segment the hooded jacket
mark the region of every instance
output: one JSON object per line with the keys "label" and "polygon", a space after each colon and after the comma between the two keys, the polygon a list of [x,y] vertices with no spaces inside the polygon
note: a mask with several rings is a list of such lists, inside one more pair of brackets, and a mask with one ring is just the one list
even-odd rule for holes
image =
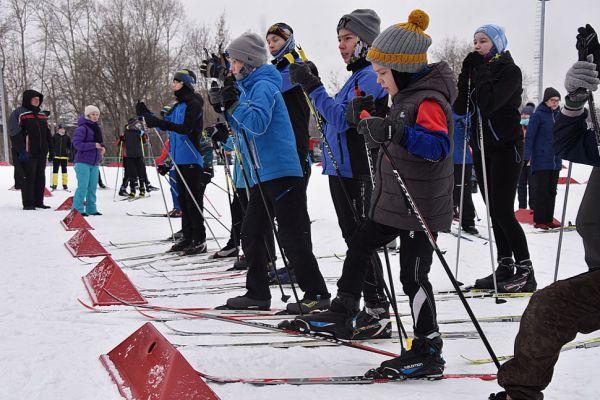
{"label": "hooded jacket", "polygon": [[[265,64],[259,67],[242,80],[235,82],[240,92],[239,103],[232,113],[227,112],[226,117],[235,134],[236,145],[242,154],[242,161],[247,171],[251,172],[252,180],[256,180],[250,157],[250,150],[255,160],[260,180],[264,182],[283,177],[303,177],[296,146],[296,142],[289,116],[281,91],[282,79],[281,75],[274,66]],[[250,145],[249,149],[243,136],[244,132]]]}
{"label": "hooded jacket", "polygon": [[530,118],[525,139],[525,144],[524,159],[531,159],[531,167],[533,172],[544,170],[560,170],[562,167],[562,161],[560,157],[556,155],[553,146],[553,132],[556,118],[561,110],[558,109],[554,111],[543,103],[537,107],[535,112]]}
{"label": "hooded jacket", "polygon": [[147,135],[140,130],[136,129],[130,129],[126,128],[124,132],[117,140],[117,146],[124,146],[123,150],[123,157],[135,158],[139,158],[144,156],[144,151],[143,147],[147,140]]}
{"label": "hooded jacket", "polygon": [[101,150],[96,148],[96,143],[101,143],[102,141],[98,141],[98,131],[101,135],[100,127],[97,123],[85,118],[85,116],[81,115],[78,120],[78,125],[73,134],[72,144],[76,151],[74,159],[74,163],[83,163],[91,165],[99,165],[102,160]]}
{"label": "hooded jacket", "polygon": [[[386,143],[396,166],[418,208],[429,227],[433,231],[449,231],[452,220],[454,170],[451,152],[453,126],[451,105],[456,96],[456,86],[451,69],[446,62],[429,65],[423,72],[416,75],[410,83],[393,97],[393,103],[387,118],[393,121],[404,119],[404,137],[401,144],[390,142]],[[376,181],[369,216],[375,222],[400,229],[414,231],[423,231],[422,226],[411,209],[388,160],[380,149],[376,166]]]}
{"label": "hooded jacket", "polygon": [[60,135],[59,133],[55,133],[52,139],[52,154],[55,159],[69,159],[71,155],[71,149],[72,145],[71,140],[66,131],[64,135]]}
{"label": "hooded jacket", "polygon": [[[22,101],[22,105],[12,112],[10,117],[8,125],[12,141],[13,148],[19,153],[27,151],[32,158],[45,158],[51,149],[52,145],[52,136],[48,124],[46,114],[40,111],[44,96],[39,92],[32,90],[27,90],[23,92]],[[38,96],[40,100],[39,106],[31,106],[31,99]]]}
{"label": "hooded jacket", "polygon": [[453,108],[457,115],[465,115],[467,111],[467,100],[469,96],[472,101],[468,109],[472,115],[471,126],[476,127],[471,137],[471,146],[474,151],[479,150],[478,135],[479,130],[478,115],[481,115],[484,141],[486,155],[499,151],[505,151],[521,144],[523,140],[523,134],[520,123],[520,111],[522,88],[522,74],[520,68],[515,64],[509,51],[505,51],[488,63],[476,67],[471,74],[471,94],[467,93],[470,71],[461,71],[458,80],[458,96]]}
{"label": "hooded jacket", "polygon": [[[355,96],[355,84],[366,94],[374,97],[378,110],[387,108],[388,97],[386,92],[377,82],[377,77],[371,64],[362,59],[356,62],[356,68],[339,92],[333,98],[329,96],[323,86],[318,87],[309,94],[317,110],[323,117],[325,121],[325,135],[343,177],[349,178],[370,176],[368,161],[365,148],[364,138],[356,133],[356,128],[350,128],[346,119],[346,112],[348,105]],[[327,151],[323,151],[323,174],[330,175],[336,175],[335,169]],[[384,116],[380,111],[375,114]]]}

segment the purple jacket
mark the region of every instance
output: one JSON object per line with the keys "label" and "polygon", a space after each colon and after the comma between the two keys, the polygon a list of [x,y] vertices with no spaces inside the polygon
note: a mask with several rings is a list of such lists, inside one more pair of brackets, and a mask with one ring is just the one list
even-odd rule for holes
{"label": "purple jacket", "polygon": [[92,126],[98,124],[87,119],[82,114],[78,120],[78,127],[74,132],[72,140],[73,147],[75,148],[76,152],[74,159],[74,163],[84,163],[92,165],[99,165],[102,160],[102,156],[100,150],[96,148],[96,143],[94,139],[94,131]]}

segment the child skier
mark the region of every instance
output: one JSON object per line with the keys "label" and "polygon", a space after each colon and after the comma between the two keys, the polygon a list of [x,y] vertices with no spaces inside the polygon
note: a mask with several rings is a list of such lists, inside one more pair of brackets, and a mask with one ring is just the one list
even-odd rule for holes
{"label": "child skier", "polygon": [[58,172],[60,167],[62,174],[62,185],[64,190],[68,190],[68,177],[67,166],[71,153],[71,146],[72,146],[70,137],[66,133],[65,126],[59,123],[57,133],[52,137],[53,145],[53,149],[49,157],[49,161],[53,163],[53,169],[51,189],[56,190],[58,183]]}
{"label": "child skier", "polygon": [[117,140],[117,146],[123,146],[122,155],[123,153],[124,176],[124,180],[120,189],[120,193],[125,190],[128,184],[130,188],[129,197],[135,197],[137,188],[139,187],[139,196],[144,198],[146,193],[145,182],[145,167],[143,146],[148,140],[147,135],[143,132],[140,122],[137,118],[130,118],[125,126],[123,131]]}
{"label": "child skier", "polygon": [[352,338],[355,333],[353,326],[358,313],[362,285],[365,278],[369,259],[373,251],[400,236],[400,278],[404,291],[409,297],[413,317],[415,338],[411,349],[398,357],[382,363],[380,367],[369,371],[367,376],[400,379],[404,377],[439,376],[443,372],[445,363],[441,355],[442,341],[436,319],[435,299],[428,275],[432,262],[433,249],[422,226],[409,206],[395,176],[396,172],[400,173],[432,233],[450,230],[452,218],[453,165],[450,151],[452,140],[452,111],[450,106],[456,95],[456,84],[451,70],[446,62],[427,65],[427,50],[431,44],[431,38],[424,32],[429,22],[428,14],[415,9],[409,16],[408,22],[391,26],[377,37],[367,55],[378,77],[378,82],[392,97],[393,104],[386,118],[372,117],[360,120],[361,108],[371,110],[375,108],[373,101],[369,104],[366,98],[357,97],[350,105],[355,112],[349,116],[349,123],[358,125],[358,132],[368,140],[388,148],[398,171],[393,171],[389,161],[380,150],[376,164],[376,183],[368,216],[350,241],[337,294],[329,311],[295,318],[291,325],[303,330],[332,333],[339,337]]}

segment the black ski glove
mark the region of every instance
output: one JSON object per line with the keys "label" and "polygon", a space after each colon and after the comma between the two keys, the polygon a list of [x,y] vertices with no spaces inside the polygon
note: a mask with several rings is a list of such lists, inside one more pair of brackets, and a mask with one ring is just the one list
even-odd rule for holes
{"label": "black ski glove", "polygon": [[369,114],[374,114],[376,110],[374,99],[372,95],[366,96],[357,96],[348,104],[346,112],[346,119],[349,125],[353,127],[359,124],[361,120],[360,115],[363,110],[369,111]]}
{"label": "black ski glove", "polygon": [[224,82],[224,85],[222,91],[222,102],[223,106],[228,113],[232,114],[239,103],[239,91],[235,85],[235,79],[232,77],[227,77]]}
{"label": "black ski glove", "polygon": [[159,164],[157,167],[158,172],[163,176],[165,176],[171,170],[171,166],[167,164]]}
{"label": "black ski glove", "polygon": [[306,63],[295,63],[290,65],[289,72],[290,82],[294,84],[300,84],[303,88],[306,93],[310,94],[313,90],[322,85],[320,79],[312,73],[310,66]]}
{"label": "black ski glove", "polygon": [[[585,25],[587,26],[578,28],[578,32],[576,46],[578,50],[579,54],[579,61],[588,61],[592,62],[596,65],[597,71],[600,71],[598,67],[600,64],[600,45],[597,34],[591,25],[587,24]],[[593,59],[592,60],[588,60],[587,56],[592,55]]]}
{"label": "black ski glove", "polygon": [[151,114],[151,112],[147,107],[143,101],[138,101],[135,106],[137,116],[143,116],[146,114]]}
{"label": "black ski glove", "polygon": [[161,128],[163,120],[162,120],[158,118],[154,115],[150,113],[144,115],[144,119],[148,128],[152,128],[156,127]]}
{"label": "black ski glove", "polygon": [[463,61],[462,67],[462,71],[467,73],[468,74],[469,74],[477,67],[484,64],[484,57],[480,54],[479,53],[474,51],[468,54]]}
{"label": "black ski glove", "polygon": [[213,126],[207,128],[206,131],[209,136],[210,136],[212,141],[218,143],[223,143],[227,142],[229,135],[229,131],[227,127],[224,123],[218,123]]}
{"label": "black ski glove", "polygon": [[202,75],[208,78],[215,78],[221,80],[223,80],[227,71],[225,67],[221,62],[218,56],[213,53],[211,58],[203,60],[200,67],[200,71]]}
{"label": "black ski glove", "polygon": [[201,176],[201,183],[205,185],[207,185],[211,182],[212,178],[214,175],[213,169],[211,168],[205,168],[202,173]]}
{"label": "black ski glove", "polygon": [[404,137],[404,120],[402,119],[395,121],[391,121],[387,118],[375,117],[368,117],[361,120],[357,127],[358,133],[365,136],[366,140],[374,142],[378,144],[382,144],[389,141],[396,144],[402,144]]}

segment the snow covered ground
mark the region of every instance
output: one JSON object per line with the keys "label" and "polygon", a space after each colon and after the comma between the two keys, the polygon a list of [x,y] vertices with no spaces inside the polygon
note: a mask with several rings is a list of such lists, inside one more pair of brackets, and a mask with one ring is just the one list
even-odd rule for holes
{"label": "snow covered ground", "polygon": [[[139,314],[126,311],[101,314],[88,311],[78,304],[77,297],[90,302],[81,280],[100,258],[87,265],[72,257],[62,244],[74,234],[64,230],[59,222],[67,213],[52,211],[71,194],[59,190],[46,200],[51,210],[25,211],[21,210],[20,193],[6,190],[12,185],[12,168],[3,166],[0,170],[0,219],[4,227],[0,291],[0,399],[120,399],[119,392],[97,357],[109,351],[147,321]],[[193,367],[213,375],[245,377],[299,377],[360,374],[384,360],[382,356],[344,347],[294,348],[193,346],[201,344],[217,344],[272,340],[283,341],[293,339],[282,335],[246,336],[177,336],[159,322],[156,326],[173,344],[189,344],[179,349]],[[209,385],[223,399],[302,399],[320,397],[330,399],[396,398],[425,399],[487,399],[488,394],[499,389],[496,383],[475,380],[433,381],[359,386],[301,386],[253,387],[240,384]],[[166,218],[127,217],[126,212],[165,212],[160,192],[154,192],[149,199],[113,202],[113,189],[98,191],[98,207],[104,216],[86,218],[94,228],[93,235],[117,258],[165,250],[168,244],[119,249],[109,245],[109,241],[120,242],[164,238],[170,233]],[[552,383],[546,392],[548,399],[597,399],[600,388],[597,378],[597,367],[600,362],[600,348],[562,353]],[[315,166],[309,188],[309,210],[312,220],[314,252],[317,256],[345,252],[328,189],[327,180]],[[540,287],[547,286],[553,279],[558,233],[534,234],[532,226],[524,226]],[[444,348],[448,373],[494,372],[494,365],[470,366],[460,355],[478,358],[489,357],[479,339],[447,339]],[[490,272],[489,249],[483,240],[462,241],[459,279],[467,283]],[[580,237],[575,231],[564,235],[560,278],[586,271]],[[198,293],[169,298],[159,297],[148,299],[153,304],[192,307],[218,306],[230,296],[243,293],[239,290],[216,294]],[[151,270],[123,268],[135,285],[144,289],[212,285],[216,282],[173,283]],[[518,323],[486,323],[483,327],[498,355],[511,354]],[[469,300],[478,317],[521,314],[529,299],[513,299],[499,306],[489,298]],[[196,320],[171,322],[173,328],[199,331],[236,331],[249,329],[217,321]],[[468,318],[461,303],[456,299],[438,302],[439,319]],[[211,184],[206,193],[222,216],[221,220],[229,226],[227,195]],[[574,222],[585,184],[571,186],[567,219]],[[455,264],[457,238],[441,233],[439,243],[453,269]],[[436,259],[431,275],[434,288],[440,290],[452,288],[440,264]],[[324,276],[334,278],[339,276],[343,262],[334,258],[319,259]],[[442,325],[442,332],[475,331],[471,323]],[[581,183],[587,180],[589,168],[576,165],[573,176]],[[211,219],[211,226],[223,246],[227,232]],[[555,217],[560,218],[565,186],[560,186]],[[117,168],[105,168],[109,186],[114,187]],[[190,279],[187,271],[164,273],[171,279]],[[397,292],[401,290],[398,280],[398,256],[392,255]],[[273,307],[284,308],[277,289],[273,288]],[[479,216],[484,218],[485,210],[479,194],[475,198]],[[153,262],[156,269],[181,269],[167,263]],[[397,343],[375,345],[390,351],[400,351]],[[223,171],[218,167],[215,182],[224,185]],[[401,296],[400,312],[409,313],[408,305]],[[71,187],[75,187],[75,172],[70,168]],[[219,246],[211,239],[209,249],[214,252]],[[329,279],[330,290],[335,293],[335,279]],[[156,176],[149,168],[150,179],[157,185]],[[412,331],[410,318],[403,318],[408,329]],[[242,277],[225,282],[244,282]],[[480,231],[486,235],[482,218]]]}

